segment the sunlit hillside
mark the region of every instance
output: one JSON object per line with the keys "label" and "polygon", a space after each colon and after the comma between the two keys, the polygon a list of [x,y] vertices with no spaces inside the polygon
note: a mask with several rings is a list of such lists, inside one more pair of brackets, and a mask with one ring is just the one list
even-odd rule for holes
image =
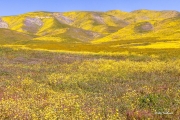
{"label": "sunlit hillside", "polygon": [[180,13],[176,11],[166,11],[138,10],[130,12],[126,12],[118,10],[111,10],[106,12],[88,11],[56,12],[48,12],[42,11],[25,13],[20,15],[0,17],[0,120],[95,120],[180,120],[180,24]]}
{"label": "sunlit hillside", "polygon": [[[34,36],[31,40],[34,41],[41,41],[39,42],[45,41],[63,43],[102,43],[112,41],[128,40],[145,38],[149,38],[161,40],[168,39],[178,39],[180,35],[179,32],[179,17],[180,13],[176,11],[162,11],[142,10],[138,10],[130,12],[126,12],[117,10],[110,10],[112,11],[102,12],[79,11],[67,12],[55,12],[57,13],[38,11],[40,12],[32,12],[15,16],[9,16],[1,17],[1,24],[8,24],[8,29],[19,32],[29,35]],[[0,27],[3,28],[3,26]]]}

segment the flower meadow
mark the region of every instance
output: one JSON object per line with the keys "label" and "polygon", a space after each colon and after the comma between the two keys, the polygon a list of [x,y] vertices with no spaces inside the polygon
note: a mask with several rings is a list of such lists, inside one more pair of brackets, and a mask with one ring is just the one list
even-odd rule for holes
{"label": "flower meadow", "polygon": [[176,120],[180,119],[180,60],[168,57],[168,59],[162,59],[158,57],[149,57],[147,60],[145,55],[136,55],[138,56],[126,55],[124,58],[123,55],[106,55],[100,54],[96,55],[92,54],[80,54],[70,53],[27,50],[21,50],[1,47],[0,52],[0,119],[13,120]]}

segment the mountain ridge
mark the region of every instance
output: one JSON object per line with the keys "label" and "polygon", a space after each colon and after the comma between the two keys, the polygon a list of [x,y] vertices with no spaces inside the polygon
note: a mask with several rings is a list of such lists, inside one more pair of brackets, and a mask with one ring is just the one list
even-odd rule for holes
{"label": "mountain ridge", "polygon": [[[105,12],[95,11],[78,11],[58,12],[38,11],[34,12],[30,12],[14,16],[8,16],[0,17],[0,29],[7,29],[10,31],[15,31],[17,32],[12,32],[13,34],[17,33],[16,37],[21,36],[21,34],[25,34],[28,36],[33,36],[27,38],[29,39],[42,42],[45,41],[55,41],[59,43],[87,43],[92,44],[97,43],[99,44],[107,42],[115,41],[128,40],[148,38],[155,38],[160,40],[167,39],[176,39],[180,38],[180,28],[178,27],[180,24],[180,12],[172,10],[160,11],[141,9],[142,10],[137,10],[129,12],[122,11],[118,10],[110,10]],[[0,36],[6,36],[5,34]],[[4,39],[7,37],[3,37]],[[19,38],[22,39],[22,37]]]}

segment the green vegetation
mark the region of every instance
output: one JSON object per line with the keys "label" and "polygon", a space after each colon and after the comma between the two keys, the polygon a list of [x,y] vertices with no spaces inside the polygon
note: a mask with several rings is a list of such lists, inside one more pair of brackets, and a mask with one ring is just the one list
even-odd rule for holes
{"label": "green vegetation", "polygon": [[[14,30],[20,32],[26,33],[28,35],[34,35],[33,40],[47,41],[68,42],[79,42],[100,43],[112,41],[128,40],[155,37],[158,39],[175,39],[180,38],[179,25],[180,25],[179,18],[179,12],[175,11],[160,11],[140,10],[134,11],[129,13],[117,10],[111,10],[113,11],[101,12],[83,12],[79,11],[59,13],[41,12],[33,12],[20,15],[16,16],[10,16],[2,17],[2,20],[8,24],[10,30]],[[36,26],[37,22],[41,22],[44,24],[41,26]],[[30,24],[35,25],[34,27],[30,27],[25,24]],[[31,20],[26,19],[31,17]],[[150,28],[147,27],[148,23]],[[26,29],[31,30],[27,31]]]}
{"label": "green vegetation", "polygon": [[[88,53],[49,52],[38,50],[38,51],[22,49],[1,47],[0,51],[1,59],[0,57],[1,65],[0,77],[1,79],[0,84],[1,88],[0,101],[0,117],[3,119],[98,119],[134,119],[177,119],[180,114],[179,107],[180,92],[179,88],[180,82],[179,76],[180,72],[180,61],[172,56],[167,59],[162,60],[154,55],[154,56],[139,55],[127,53],[117,54],[109,54],[102,53],[96,54]],[[172,115],[162,114],[166,112],[172,113]],[[163,51],[158,51],[159,53],[163,53]],[[161,114],[155,114],[157,113],[163,113]]]}
{"label": "green vegetation", "polygon": [[[103,12],[69,12],[61,13],[39,12],[34,12],[16,16],[2,17],[2,20],[8,23],[9,29],[0,28],[0,110],[0,119],[12,119],[55,120],[59,119],[66,120],[162,120],[178,120],[180,115],[180,34],[180,30],[178,26],[180,25],[179,13],[175,11],[156,11],[142,10],[134,11],[129,13],[117,10]],[[36,28],[34,32],[31,25],[35,25]],[[27,27],[30,31],[25,29]]]}

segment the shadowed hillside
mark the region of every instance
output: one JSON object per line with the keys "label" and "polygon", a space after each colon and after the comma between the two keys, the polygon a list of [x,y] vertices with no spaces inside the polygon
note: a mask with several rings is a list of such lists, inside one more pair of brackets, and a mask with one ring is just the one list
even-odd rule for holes
{"label": "shadowed hillside", "polygon": [[0,44],[23,44],[27,42],[28,41],[33,39],[33,36],[28,35],[26,34],[11,30],[2,28],[0,28]]}

